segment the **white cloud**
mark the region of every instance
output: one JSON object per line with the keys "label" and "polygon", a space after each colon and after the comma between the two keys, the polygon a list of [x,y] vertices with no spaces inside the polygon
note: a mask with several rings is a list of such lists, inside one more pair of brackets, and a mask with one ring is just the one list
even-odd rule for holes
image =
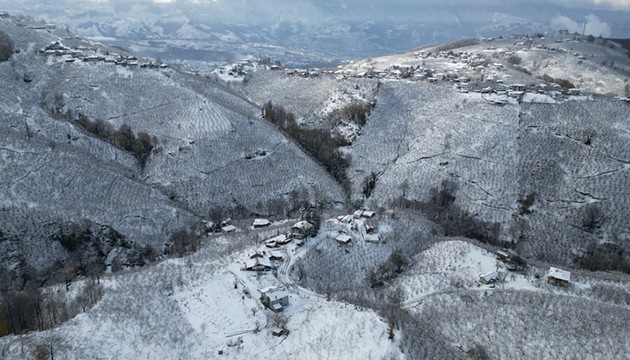
{"label": "white cloud", "polygon": [[624,9],[630,9],[630,0],[592,0],[594,3],[599,5],[602,4],[609,5],[615,8]]}
{"label": "white cloud", "polygon": [[591,14],[585,17],[584,21],[580,22],[575,21],[565,16],[557,16],[552,19],[551,23],[551,27],[556,30],[567,30],[572,33],[575,32],[582,34],[583,30],[585,34],[590,35],[608,37],[611,35],[611,28],[606,22],[602,21],[596,16]]}

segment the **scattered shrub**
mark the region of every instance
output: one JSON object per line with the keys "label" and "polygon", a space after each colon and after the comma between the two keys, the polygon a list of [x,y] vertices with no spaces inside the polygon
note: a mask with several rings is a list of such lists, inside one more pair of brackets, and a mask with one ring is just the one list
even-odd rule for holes
{"label": "scattered shrub", "polygon": [[366,280],[368,284],[371,288],[375,288],[383,286],[387,282],[392,280],[402,273],[404,269],[409,263],[407,259],[401,251],[398,249],[392,252],[386,261],[382,263],[378,266],[367,273]]}
{"label": "scattered shrub", "polygon": [[522,60],[518,55],[512,55],[507,58],[507,62],[512,65],[517,65],[521,64]]}
{"label": "scattered shrub", "polygon": [[376,185],[377,179],[377,175],[373,172],[366,178],[365,178],[362,184],[362,192],[367,200],[368,197],[369,198]]}
{"label": "scattered shrub", "polygon": [[582,221],[582,226],[584,230],[594,234],[598,229],[599,230],[605,221],[604,215],[598,206],[594,204],[591,204],[587,206],[586,205]]}
{"label": "scattered shrub", "polygon": [[[73,120],[75,124],[102,140],[106,141],[118,148],[132,154],[138,161],[141,168],[144,168],[153,148],[155,143],[155,139],[145,132],[141,132],[134,134],[131,128],[125,124],[121,125],[118,130],[114,130],[110,124],[101,119],[93,121],[83,114],[79,114],[74,120],[71,113],[67,115]],[[63,107],[63,97],[56,96],[53,108],[53,114],[59,113]]]}
{"label": "scattered shrub", "polygon": [[518,201],[519,203],[519,213],[520,215],[529,214],[532,212],[530,207],[534,204],[536,197],[536,193],[531,193],[526,196]]}
{"label": "scattered shrub", "polygon": [[12,55],[14,51],[14,45],[12,41],[9,36],[5,33],[1,31],[0,32],[0,61],[5,61],[9,59]]}
{"label": "scattered shrub", "polygon": [[196,252],[200,245],[200,238],[196,233],[181,229],[172,234],[171,238],[172,250],[173,253],[178,256],[182,256],[189,252]]}
{"label": "scattered shrub", "polygon": [[364,126],[367,120],[368,115],[370,114],[373,107],[373,105],[369,103],[355,103],[347,106],[342,110],[342,116],[347,119],[350,120],[360,126]]}
{"label": "scattered shrub", "polygon": [[580,267],[592,271],[619,271],[627,273],[630,273],[630,260],[621,247],[615,244],[606,243],[599,245],[595,244],[590,247],[584,255],[576,261]]}
{"label": "scattered shrub", "polygon": [[480,40],[478,39],[461,39],[463,40],[459,40],[448,43],[435,48],[435,52],[448,51],[468,46],[471,46],[480,44]]}
{"label": "scattered shrub", "polygon": [[507,244],[501,242],[499,237],[501,228],[499,223],[495,223],[485,222],[478,218],[464,211],[454,204],[456,197],[457,185],[453,182],[446,180],[441,183],[440,188],[431,188],[429,201],[410,200],[403,197],[399,197],[396,205],[403,208],[421,211],[426,215],[428,219],[442,226],[446,236],[462,236],[478,240],[489,244],[506,246]]}

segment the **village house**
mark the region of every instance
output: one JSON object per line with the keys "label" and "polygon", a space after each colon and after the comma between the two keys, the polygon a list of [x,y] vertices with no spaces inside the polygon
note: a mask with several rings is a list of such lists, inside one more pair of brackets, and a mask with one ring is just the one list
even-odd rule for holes
{"label": "village house", "polygon": [[271,222],[267,219],[255,219],[253,223],[253,227],[256,228],[265,227],[271,225]]}
{"label": "village house", "polygon": [[349,243],[352,239],[352,237],[346,234],[341,234],[334,238],[340,244],[345,245]]}
{"label": "village house", "polygon": [[550,267],[549,273],[547,277],[547,283],[558,286],[568,286],[570,282],[571,273],[570,272],[553,267]]}
{"label": "village house", "polygon": [[379,234],[366,234],[364,237],[364,241],[367,242],[374,243],[378,243],[380,242],[380,238]]}
{"label": "village house", "polygon": [[244,269],[248,271],[256,271],[260,272],[263,271],[270,270],[272,267],[271,263],[269,259],[263,256],[264,257],[259,257],[251,258],[245,261],[244,265]]}
{"label": "village house", "polygon": [[480,275],[478,281],[479,283],[484,285],[489,284],[491,284],[497,281],[498,277],[498,275],[496,271],[492,271],[485,274]]}
{"label": "village house", "polygon": [[283,234],[270,238],[265,241],[265,245],[268,247],[275,247],[280,245],[284,245],[290,242],[292,240]]}
{"label": "village house", "polygon": [[270,291],[266,292],[261,295],[261,302],[270,309],[275,312],[280,312],[284,310],[289,304],[289,293],[284,290],[280,290],[276,291]]}
{"label": "village house", "polygon": [[291,227],[291,237],[298,239],[302,239],[309,236],[313,234],[314,230],[314,226],[309,222],[304,220],[305,221],[302,221],[298,222]]}

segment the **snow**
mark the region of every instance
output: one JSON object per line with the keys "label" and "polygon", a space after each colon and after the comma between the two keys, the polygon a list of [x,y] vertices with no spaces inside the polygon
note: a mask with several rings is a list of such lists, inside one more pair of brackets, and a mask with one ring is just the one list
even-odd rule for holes
{"label": "snow", "polygon": [[551,96],[544,94],[537,94],[528,92],[523,95],[522,100],[523,102],[532,103],[543,103],[554,104],[557,102]]}

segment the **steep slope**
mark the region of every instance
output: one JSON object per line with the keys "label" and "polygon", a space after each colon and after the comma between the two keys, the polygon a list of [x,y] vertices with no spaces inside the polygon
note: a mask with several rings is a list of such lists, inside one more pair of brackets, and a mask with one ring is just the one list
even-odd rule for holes
{"label": "steep slope", "polygon": [[[629,251],[626,203],[629,199],[623,189],[628,186],[628,156],[626,146],[629,120],[625,78],[630,62],[625,50],[612,41],[558,33],[541,36],[512,36],[499,39],[463,41],[409,53],[357,61],[315,77],[277,72],[256,73],[244,86],[244,93],[257,104],[271,100],[294,113],[303,127],[317,127],[336,132],[344,121],[340,110],[349,104],[366,103],[376,104],[364,125],[353,133],[360,135],[350,145],[340,148],[352,162],[346,173],[352,183],[353,203],[372,208],[411,208],[421,210],[432,220],[443,225],[447,234],[468,236],[498,245],[515,247],[525,256],[568,264],[582,261],[582,255],[611,245]],[[580,90],[568,90],[573,82]],[[280,87],[290,91],[278,94]]]}
{"label": "steep slope", "polygon": [[[0,18],[0,30],[8,34],[19,51],[9,61],[0,63],[0,75],[4,89],[0,95],[0,150],[1,162],[0,195],[2,239],[2,263],[6,268],[19,270],[28,265],[41,269],[73,256],[75,250],[59,243],[69,225],[88,223],[86,232],[96,234],[103,226],[110,227],[137,247],[148,245],[160,251],[178,229],[196,230],[201,219],[219,220],[229,216],[280,215],[305,203],[332,205],[344,198],[342,190],[326,172],[279,132],[259,117],[260,110],[219,84],[169,68],[141,68],[131,55],[74,37],[62,36],[54,30],[14,18]],[[150,151],[139,157],[135,147],[142,134]],[[98,255],[111,263],[110,249]],[[44,49],[61,48],[44,53]]]}
{"label": "steep slope", "polygon": [[[424,84],[415,85],[386,82],[381,86],[376,108],[352,149],[353,163],[350,173],[356,175],[354,183],[358,184],[372,172],[378,179],[368,202],[373,206],[394,207],[403,199],[430,203],[435,200],[436,191],[444,190],[454,197],[453,206],[465,210],[467,219],[483,220],[478,229],[451,229],[455,232],[463,231],[487,241],[514,242],[525,255],[553,261],[569,262],[596,241],[613,242],[627,249],[626,204],[629,199],[623,189],[628,186],[629,155],[624,144],[627,140],[628,104],[615,100],[571,101],[559,104],[515,103],[503,106],[490,104],[477,94],[462,94],[450,88]],[[444,181],[451,185],[445,189]]]}

